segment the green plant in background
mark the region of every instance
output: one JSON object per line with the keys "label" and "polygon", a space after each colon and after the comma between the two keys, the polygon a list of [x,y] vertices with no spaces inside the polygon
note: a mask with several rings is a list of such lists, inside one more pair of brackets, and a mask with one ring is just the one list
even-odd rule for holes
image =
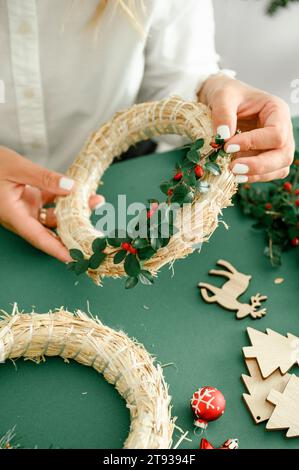
{"label": "green plant in background", "polygon": [[240,187],[237,198],[244,213],[256,219],[253,228],[264,231],[266,239],[265,255],[269,258],[273,266],[277,266],[281,264],[281,260],[282,252],[288,249],[294,249],[299,247],[299,146],[295,152],[295,157],[289,175],[286,179],[274,181],[275,182],[254,185],[246,184]]}
{"label": "green plant in background", "polygon": [[267,13],[270,15],[274,15],[277,11],[278,10],[283,7],[288,7],[290,3],[297,2],[299,1],[299,0],[272,0],[267,8]]}

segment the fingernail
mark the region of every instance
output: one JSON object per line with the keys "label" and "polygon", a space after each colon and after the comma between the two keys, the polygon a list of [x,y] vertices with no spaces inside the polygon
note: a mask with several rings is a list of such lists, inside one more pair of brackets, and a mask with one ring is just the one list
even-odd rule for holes
{"label": "fingernail", "polygon": [[74,185],[74,180],[71,179],[67,177],[62,176],[59,182],[59,187],[64,190],[68,190],[68,191],[72,189]]}
{"label": "fingernail", "polygon": [[225,125],[222,125],[217,128],[217,133],[220,137],[220,138],[225,140],[229,138],[230,138],[230,130],[229,126]]}
{"label": "fingernail", "polygon": [[248,180],[248,176],[244,175],[236,175],[235,179],[236,183],[246,183]]}
{"label": "fingernail", "polygon": [[227,147],[226,152],[229,153],[236,153],[240,151],[240,145],[236,144],[229,144]]}
{"label": "fingernail", "polygon": [[247,174],[249,170],[249,168],[246,164],[236,163],[232,169],[233,173],[241,175]]}

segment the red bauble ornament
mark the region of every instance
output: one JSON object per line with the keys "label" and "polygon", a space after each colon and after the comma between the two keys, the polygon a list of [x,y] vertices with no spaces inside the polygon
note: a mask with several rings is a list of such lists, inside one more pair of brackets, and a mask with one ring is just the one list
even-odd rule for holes
{"label": "red bauble ornament", "polygon": [[221,392],[217,388],[209,386],[205,386],[194,393],[191,400],[191,407],[197,419],[194,421],[194,425],[201,428],[205,429],[208,425],[208,421],[213,421],[221,417],[224,412],[226,404],[225,398]]}
{"label": "red bauble ornament", "polygon": [[299,246],[299,238],[297,237],[296,237],[292,239],[291,242],[292,246],[296,247]]}
{"label": "red bauble ornament", "polygon": [[299,207],[299,200],[298,198],[295,202],[296,207]]}
{"label": "red bauble ornament", "polygon": [[238,449],[239,445],[238,443],[238,439],[228,439],[219,447],[218,448],[213,446],[207,439],[203,438],[200,443],[200,449],[208,450],[213,449],[229,450]]}

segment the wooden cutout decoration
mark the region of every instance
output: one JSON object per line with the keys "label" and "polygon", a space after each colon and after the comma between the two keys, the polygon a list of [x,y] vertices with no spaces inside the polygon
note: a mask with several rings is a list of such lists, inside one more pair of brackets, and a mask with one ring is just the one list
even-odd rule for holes
{"label": "wooden cutout decoration", "polygon": [[242,349],[246,359],[256,358],[263,377],[266,378],[276,370],[279,369],[282,374],[284,374],[295,364],[299,365],[299,338],[289,333],[288,333],[286,337],[268,328],[265,333],[252,328],[248,327],[247,332],[253,346],[245,347]]}
{"label": "wooden cutout decoration", "polygon": [[[216,302],[227,310],[237,311],[236,316],[239,320],[249,315],[254,318],[260,318],[266,314],[266,308],[258,310],[256,309],[261,306],[261,302],[266,300],[268,298],[259,294],[259,293],[251,297],[251,302],[250,304],[239,302],[238,297],[244,293],[247,289],[252,276],[238,272],[230,263],[224,260],[218,260],[217,264],[226,268],[226,270],[210,270],[208,274],[226,277],[228,280],[221,288],[207,283],[201,282],[197,285],[201,290],[201,294],[204,300],[209,303],[213,303]],[[208,295],[209,291],[214,295]]]}
{"label": "wooden cutout decoration", "polygon": [[242,379],[249,393],[250,394],[244,393],[243,398],[256,424],[263,422],[269,419],[274,409],[274,405],[266,400],[272,389],[281,392],[283,391],[291,376],[290,374],[282,375],[278,369],[270,375],[267,379],[263,379],[256,359],[245,359],[246,364],[250,375],[242,374]]}
{"label": "wooden cutout decoration", "polygon": [[272,389],[267,399],[273,404],[276,405],[274,410],[266,426],[266,429],[275,430],[288,428],[286,437],[299,437],[299,377],[292,375],[283,392],[281,393]]}

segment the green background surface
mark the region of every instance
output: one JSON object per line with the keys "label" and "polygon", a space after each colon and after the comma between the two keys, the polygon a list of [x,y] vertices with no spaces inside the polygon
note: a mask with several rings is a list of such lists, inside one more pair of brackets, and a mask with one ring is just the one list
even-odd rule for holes
{"label": "green background surface", "polygon": [[[208,243],[204,245],[200,254],[195,253],[186,259],[175,263],[175,276],[165,266],[153,287],[138,286],[131,291],[124,291],[124,280],[105,279],[103,288],[96,287],[86,275],[78,279],[60,263],[35,250],[18,237],[0,228],[0,306],[10,312],[12,302],[18,302],[20,310],[30,311],[32,306],[41,313],[62,305],[72,311],[78,308],[85,311],[89,300],[91,312],[98,315],[105,324],[117,329],[123,329],[129,336],[137,338],[162,364],[175,363],[164,370],[173,400],[173,415],[178,417],[177,424],[189,433],[192,442],[183,442],[181,448],[198,448],[200,438],[193,435],[193,418],[189,405],[190,397],[199,386],[212,385],[223,391],[227,401],[227,409],[222,418],[208,426],[206,437],[217,446],[229,437],[239,438],[241,448],[299,448],[299,439],[286,439],[282,431],[268,432],[263,424],[255,425],[242,400],[244,388],[239,376],[247,371],[242,356],[242,347],[249,344],[245,327],[250,326],[263,330],[269,327],[283,334],[290,332],[299,336],[298,287],[298,251],[292,250],[285,254],[282,268],[272,268],[263,254],[264,244],[263,235],[251,229],[252,221],[242,215],[237,206],[224,211],[224,219],[231,228],[227,230],[221,225]],[[16,424],[18,441],[23,447],[56,448],[121,448],[129,429],[129,413],[123,401],[114,388],[92,369],[74,363],[66,364],[59,358],[49,358],[45,364],[37,365],[31,362],[17,361],[16,367],[10,362],[0,365],[0,435]],[[233,312],[228,312],[213,304],[204,304],[196,284],[209,279],[208,272],[219,258],[227,259],[243,272],[252,274],[253,278],[244,299],[258,292],[269,295],[267,316],[260,320],[248,318],[238,321]],[[102,191],[109,202],[116,203],[117,194],[127,194],[128,202],[143,201],[150,197],[162,197],[158,188],[161,181],[170,175],[179,153],[153,155],[113,165],[105,176]],[[277,276],[286,278],[283,284],[275,285],[274,280]],[[174,442],[180,436],[175,431]]]}

